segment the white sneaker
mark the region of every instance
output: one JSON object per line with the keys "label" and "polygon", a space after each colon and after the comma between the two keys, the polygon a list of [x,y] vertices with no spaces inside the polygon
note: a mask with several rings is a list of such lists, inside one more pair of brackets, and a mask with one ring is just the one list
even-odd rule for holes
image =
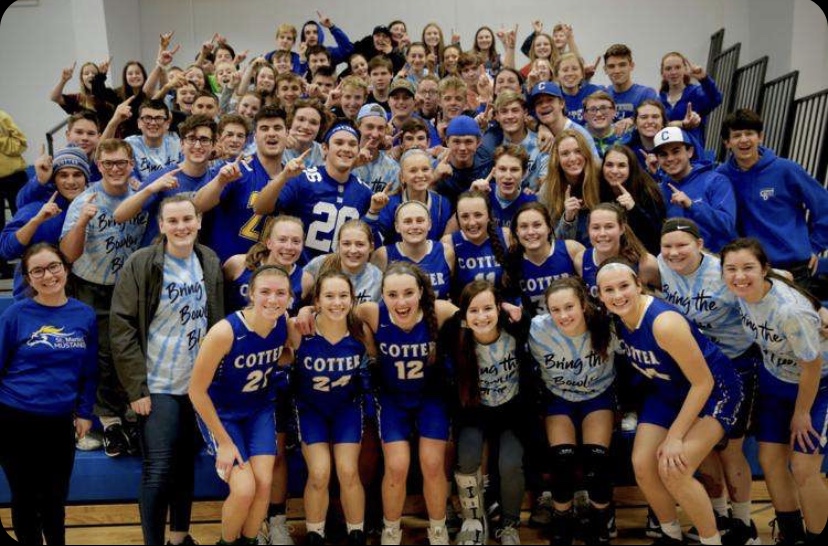
{"label": "white sneaker", "polygon": [[286,515],[282,514],[269,518],[269,540],[268,544],[273,545],[281,545],[290,546],[295,545],[290,533],[291,533],[292,529],[287,523]]}
{"label": "white sneaker", "polygon": [[638,422],[638,417],[636,412],[626,412],[621,421],[621,430],[624,432],[635,432]]}
{"label": "white sneaker", "polygon": [[461,545],[482,545],[486,543],[486,535],[483,523],[478,519],[464,519],[461,528],[456,538],[456,544]]}
{"label": "white sneaker", "polygon": [[521,545],[518,529],[511,525],[507,525],[498,531],[497,536],[499,538],[501,545],[505,546],[510,545]]}
{"label": "white sneaker", "polygon": [[103,445],[102,439],[95,433],[89,432],[82,438],[76,441],[76,449],[82,451],[93,451],[101,449]]}
{"label": "white sneaker", "polygon": [[[396,528],[384,527],[380,539],[380,544],[384,546],[385,545],[391,546],[396,545],[400,545],[402,540],[402,528]],[[431,532],[429,531],[429,537]]]}
{"label": "white sneaker", "polygon": [[428,536],[429,544],[433,546],[440,545],[444,545],[448,546],[450,543],[447,528],[443,526],[433,528],[429,527],[427,534]]}

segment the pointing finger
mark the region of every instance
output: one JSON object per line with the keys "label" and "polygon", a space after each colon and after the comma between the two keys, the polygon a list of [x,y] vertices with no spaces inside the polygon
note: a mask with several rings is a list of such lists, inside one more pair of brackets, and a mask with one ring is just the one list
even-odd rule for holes
{"label": "pointing finger", "polygon": [[493,177],[494,173],[495,173],[495,169],[493,168],[485,179],[486,182],[489,183]]}
{"label": "pointing finger", "polygon": [[568,184],[565,190],[565,200],[566,200],[570,199],[571,195],[571,186],[569,185]]}
{"label": "pointing finger", "polygon": [[59,193],[58,191],[55,191],[47,202],[50,203],[54,203]]}
{"label": "pointing finger", "polygon": [[303,161],[304,161],[311,152],[312,151],[312,147],[306,150],[301,154],[297,158]]}
{"label": "pointing finger", "polygon": [[91,203],[95,201],[97,196],[97,192],[92,192],[89,196],[86,201],[86,203]]}
{"label": "pointing finger", "polygon": [[688,116],[693,114],[692,103],[688,102],[687,106],[686,115]]}
{"label": "pointing finger", "polygon": [[675,186],[671,183],[667,183],[668,187],[674,192],[677,193],[681,191]]}
{"label": "pointing finger", "polygon": [[388,182],[385,186],[382,191],[382,193],[386,195],[390,195],[391,190],[393,182]]}
{"label": "pointing finger", "polygon": [[175,44],[177,45],[170,51],[171,56],[178,52],[181,46],[180,42],[179,44]]}
{"label": "pointing finger", "polygon": [[42,143],[40,149],[40,155],[46,155],[46,147],[45,143]]}

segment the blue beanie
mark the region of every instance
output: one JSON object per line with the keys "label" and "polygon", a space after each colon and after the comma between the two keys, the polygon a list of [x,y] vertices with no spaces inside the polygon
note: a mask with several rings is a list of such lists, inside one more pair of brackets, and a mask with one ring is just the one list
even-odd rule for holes
{"label": "blue beanie", "polygon": [[474,136],[480,138],[482,135],[479,127],[476,121],[472,118],[465,115],[455,117],[455,118],[449,122],[446,131],[446,137],[457,136]]}
{"label": "blue beanie", "polygon": [[63,149],[57,152],[53,159],[52,166],[53,177],[59,170],[66,168],[75,168],[81,171],[85,176],[88,182],[91,177],[90,169],[87,157],[84,151],[80,147],[71,146]]}

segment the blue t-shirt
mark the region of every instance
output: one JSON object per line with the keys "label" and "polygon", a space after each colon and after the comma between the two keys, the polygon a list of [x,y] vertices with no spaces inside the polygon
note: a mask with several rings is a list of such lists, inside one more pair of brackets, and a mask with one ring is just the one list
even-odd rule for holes
{"label": "blue t-shirt", "polygon": [[74,413],[85,419],[91,419],[96,396],[98,371],[98,335],[96,315],[92,308],[70,297],[64,305],[56,307],[42,305],[31,299],[15,302],[0,317],[0,403],[30,413],[53,416],[65,416]]}
{"label": "blue t-shirt", "polygon": [[124,139],[132,147],[135,165],[135,172],[142,183],[149,179],[156,172],[167,169],[177,164],[182,160],[180,139],[178,135],[168,132],[163,136],[161,145],[156,148],[149,147],[141,134],[128,136]]}

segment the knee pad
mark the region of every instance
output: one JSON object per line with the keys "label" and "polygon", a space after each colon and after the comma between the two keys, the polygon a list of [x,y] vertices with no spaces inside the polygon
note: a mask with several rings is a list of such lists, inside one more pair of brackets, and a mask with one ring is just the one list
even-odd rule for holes
{"label": "knee pad", "polygon": [[455,473],[455,479],[457,486],[458,497],[461,503],[463,516],[464,519],[481,519],[484,517],[485,507],[483,499],[483,482],[482,475],[479,468],[476,473],[472,474]]}
{"label": "knee pad", "polygon": [[612,499],[612,494],[613,488],[611,478],[609,448],[594,444],[586,444],[582,446],[583,458],[584,480],[591,501],[597,504],[608,504]]}
{"label": "knee pad", "polygon": [[576,446],[571,444],[564,444],[551,447],[552,455],[553,473],[553,486],[552,490],[554,502],[561,504],[573,501],[575,486],[576,456]]}

